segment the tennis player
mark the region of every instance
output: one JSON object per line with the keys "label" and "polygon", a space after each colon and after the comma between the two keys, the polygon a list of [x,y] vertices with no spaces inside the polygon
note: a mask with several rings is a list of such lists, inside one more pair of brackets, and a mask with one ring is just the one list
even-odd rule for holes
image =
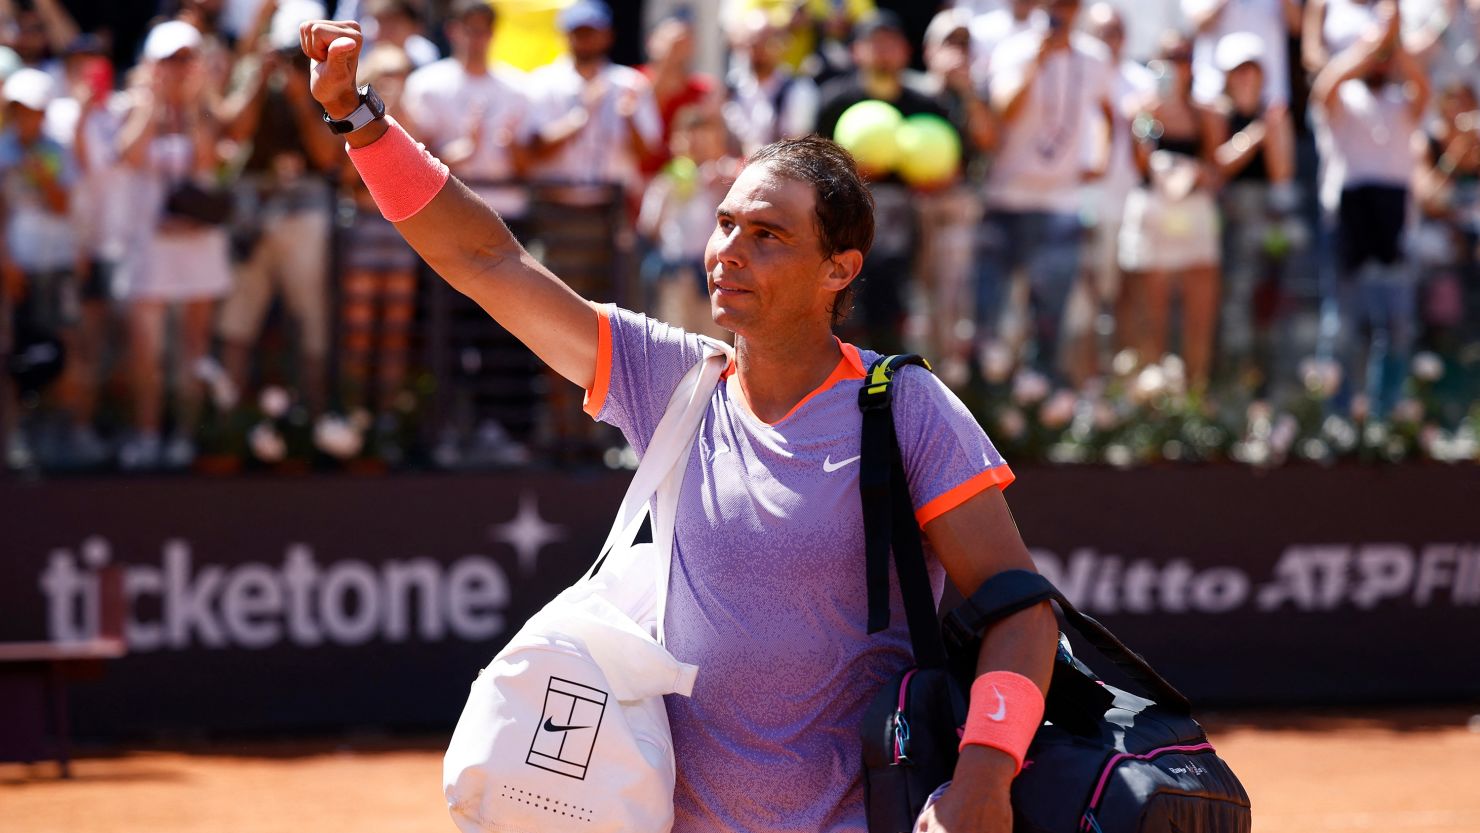
{"label": "tennis player", "polygon": [[[872,201],[849,155],[829,141],[813,137],[772,144],[753,154],[720,205],[705,257],[713,319],[735,335],[736,360],[714,392],[688,467],[678,510],[666,631],[667,645],[677,658],[701,668],[692,697],[668,701],[678,767],[675,832],[866,832],[858,722],[867,703],[887,678],[912,662],[898,584],[892,588],[892,628],[869,636],[858,477],[861,423],[856,384],[877,354],[838,341],[831,328],[845,308],[873,235]],[[586,412],[621,429],[639,453],[644,450],[679,378],[701,355],[697,337],[633,312],[584,300],[524,251],[497,215],[382,112],[372,91],[354,87],[361,35],[355,23],[315,21],[302,26],[302,47],[313,61],[312,90],[385,216],[449,284],[472,299],[562,375],[586,390]],[[1001,570],[1034,568],[1001,494],[1013,475],[967,410],[932,374],[909,366],[897,377],[894,418],[937,598],[947,576],[966,594]],[[1009,788],[1040,720],[1056,642],[1056,623],[1046,603],[994,626],[985,639],[954,783],[920,820],[919,830],[941,833],[1010,833]],[[607,121],[610,114],[573,114],[543,128],[542,141],[558,144]]]}

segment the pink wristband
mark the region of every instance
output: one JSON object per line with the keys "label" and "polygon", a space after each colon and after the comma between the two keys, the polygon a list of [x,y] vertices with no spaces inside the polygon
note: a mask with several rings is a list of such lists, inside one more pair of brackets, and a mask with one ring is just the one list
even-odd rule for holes
{"label": "pink wristband", "polygon": [[366,146],[348,149],[349,156],[385,219],[395,223],[405,220],[422,210],[440,191],[450,176],[449,168],[418,143],[391,116],[386,116],[387,130],[382,136]]}
{"label": "pink wristband", "polygon": [[1042,723],[1045,704],[1043,694],[1035,683],[1023,675],[1007,671],[993,671],[979,676],[972,686],[969,711],[960,746],[963,751],[967,745],[983,745],[1001,750],[1013,757],[1020,773],[1030,743]]}

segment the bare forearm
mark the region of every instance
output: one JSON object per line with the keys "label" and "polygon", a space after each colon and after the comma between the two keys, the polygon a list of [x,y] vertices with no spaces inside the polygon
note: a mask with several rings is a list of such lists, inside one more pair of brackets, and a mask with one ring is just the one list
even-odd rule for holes
{"label": "bare forearm", "polygon": [[597,359],[597,316],[594,308],[523,249],[496,212],[454,177],[422,211],[395,225],[408,242],[449,285],[474,301],[557,372],[578,385],[589,390],[594,380]]}
{"label": "bare forearm", "polygon": [[146,104],[137,108],[131,113],[120,134],[119,143],[119,156],[127,164],[136,168],[144,165],[148,144],[153,139],[155,119],[153,104]]}

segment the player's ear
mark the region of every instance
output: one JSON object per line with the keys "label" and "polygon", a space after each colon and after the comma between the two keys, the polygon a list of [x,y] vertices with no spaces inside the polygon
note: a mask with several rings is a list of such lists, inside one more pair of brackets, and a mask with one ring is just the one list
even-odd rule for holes
{"label": "player's ear", "polygon": [[839,291],[848,286],[857,276],[861,270],[863,259],[862,253],[855,248],[832,254],[826,263],[827,267],[827,273],[824,279],[824,287],[831,291]]}

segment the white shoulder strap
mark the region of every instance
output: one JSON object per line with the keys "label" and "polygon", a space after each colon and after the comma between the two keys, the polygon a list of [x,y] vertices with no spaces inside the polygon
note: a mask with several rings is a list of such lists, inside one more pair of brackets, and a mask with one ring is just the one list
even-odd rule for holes
{"label": "white shoulder strap", "polygon": [[704,339],[705,355],[678,383],[619,507],[616,517],[596,560],[583,578],[589,579],[603,559],[614,547],[629,545],[635,537],[654,497],[671,479],[672,489],[663,491],[673,505],[657,513],[660,519],[665,518],[666,538],[659,537],[664,531],[654,526],[654,541],[662,555],[658,606],[660,618],[665,605],[668,563],[672,547],[672,520],[685,467],[677,464],[688,459],[699,426],[720,376],[730,360],[729,348],[720,342]]}

